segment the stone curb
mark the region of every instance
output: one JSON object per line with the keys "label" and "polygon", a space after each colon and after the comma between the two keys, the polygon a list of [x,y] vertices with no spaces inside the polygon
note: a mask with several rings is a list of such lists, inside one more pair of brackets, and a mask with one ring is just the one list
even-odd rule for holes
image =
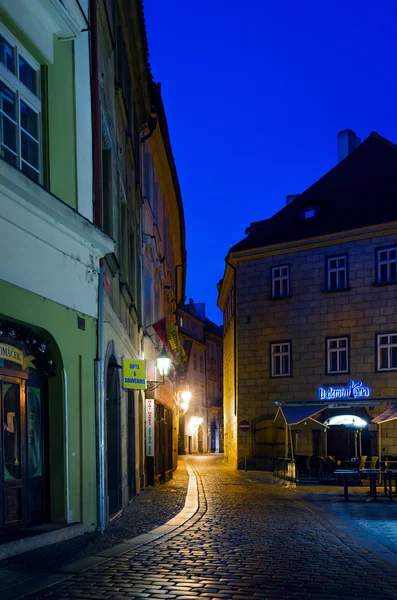
{"label": "stone curb", "polygon": [[18,600],[50,586],[61,583],[74,575],[109,561],[114,558],[147,545],[178,530],[183,526],[199,512],[199,488],[196,474],[188,461],[184,458],[189,477],[189,480],[184,508],[174,517],[164,524],[146,533],[116,545],[95,555],[88,556],[83,559],[67,565],[58,569],[53,573],[30,579],[20,584],[14,585],[1,591],[1,600]]}

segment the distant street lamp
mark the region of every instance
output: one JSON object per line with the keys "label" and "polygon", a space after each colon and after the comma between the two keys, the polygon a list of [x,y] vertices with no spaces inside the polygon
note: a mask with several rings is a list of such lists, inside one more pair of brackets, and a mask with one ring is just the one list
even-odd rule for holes
{"label": "distant street lamp", "polygon": [[178,392],[177,397],[177,403],[179,408],[179,412],[182,414],[186,413],[189,407],[190,401],[192,397],[192,393],[187,386],[184,390]]}

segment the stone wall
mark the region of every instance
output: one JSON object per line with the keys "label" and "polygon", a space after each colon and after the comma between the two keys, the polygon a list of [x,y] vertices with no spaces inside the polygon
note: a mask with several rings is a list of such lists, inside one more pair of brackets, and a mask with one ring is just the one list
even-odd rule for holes
{"label": "stone wall", "polygon": [[[397,331],[397,285],[376,286],[375,248],[397,243],[396,235],[382,235],[360,240],[321,246],[305,249],[239,262],[237,274],[238,320],[238,419],[247,417],[262,424],[262,431],[267,431],[259,451],[257,446],[253,451],[262,456],[271,456],[282,451],[284,442],[276,436],[271,425],[276,412],[275,401],[317,399],[318,386],[347,385],[350,380],[361,381],[371,389],[371,398],[397,397],[397,371],[376,373],[375,333]],[[350,374],[326,375],[326,337],[350,335]],[[325,292],[325,257],[348,253],[348,291]],[[270,342],[288,340],[292,342],[292,377],[270,378]],[[271,299],[271,267],[285,264],[290,266],[290,297],[275,300]],[[382,444],[385,453],[397,454],[397,429],[394,422],[383,425]],[[229,388],[227,358],[230,350],[225,342],[225,399]],[[311,435],[300,432],[300,442],[306,451],[310,449]],[[368,412],[371,418],[384,411],[386,407],[378,406]]]}

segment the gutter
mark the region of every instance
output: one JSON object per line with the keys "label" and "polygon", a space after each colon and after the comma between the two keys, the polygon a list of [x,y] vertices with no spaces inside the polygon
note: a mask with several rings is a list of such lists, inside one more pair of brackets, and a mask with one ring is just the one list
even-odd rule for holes
{"label": "gutter", "polygon": [[89,0],[89,12],[91,25],[90,32],[90,47],[91,69],[91,99],[92,121],[93,170],[94,211],[94,221],[98,228],[103,229],[102,190],[102,164],[101,166],[102,142],[100,96],[99,73],[98,42],[98,27],[97,0]]}

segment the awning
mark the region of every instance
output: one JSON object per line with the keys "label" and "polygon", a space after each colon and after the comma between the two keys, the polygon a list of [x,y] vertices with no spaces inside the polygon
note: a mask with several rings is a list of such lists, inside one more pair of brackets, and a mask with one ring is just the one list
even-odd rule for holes
{"label": "awning", "polygon": [[378,424],[387,422],[392,420],[397,419],[397,404],[396,404],[390,408],[383,413],[372,419],[372,423],[376,423]]}
{"label": "awning", "polygon": [[312,417],[326,408],[326,406],[316,405],[318,406],[297,406],[293,407],[281,406],[278,409],[275,420],[277,417],[280,411],[284,418],[285,422],[289,425],[296,425]]}

